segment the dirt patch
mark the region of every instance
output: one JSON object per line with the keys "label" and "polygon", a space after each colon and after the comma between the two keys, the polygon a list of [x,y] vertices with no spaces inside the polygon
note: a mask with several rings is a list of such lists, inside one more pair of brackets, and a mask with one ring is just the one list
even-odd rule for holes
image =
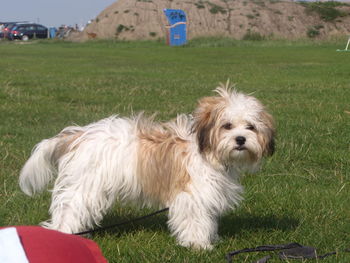
{"label": "dirt patch", "polygon": [[165,38],[167,21],[163,13],[164,8],[182,9],[186,12],[188,20],[188,38],[215,36],[223,36],[238,39],[247,38],[255,36],[292,39],[310,37],[322,38],[337,35],[350,35],[350,5],[335,7],[342,12],[342,16],[331,21],[326,21],[316,12],[307,12],[306,7],[299,3],[291,1],[276,1],[268,0],[264,1],[222,0],[119,0],[101,12],[95,20],[82,32],[71,36],[72,40],[82,41],[94,38],[105,39],[115,38],[113,39],[133,40]]}

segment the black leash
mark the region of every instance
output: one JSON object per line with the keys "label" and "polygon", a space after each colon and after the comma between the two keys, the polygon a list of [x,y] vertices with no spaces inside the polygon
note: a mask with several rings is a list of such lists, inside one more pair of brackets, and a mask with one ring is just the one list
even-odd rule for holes
{"label": "black leash", "polygon": [[[239,254],[244,253],[254,252],[273,251],[285,249],[295,248],[296,247],[301,246],[300,244],[296,243],[289,243],[291,244],[276,245],[272,245],[260,246],[253,248],[247,248],[230,252],[226,255],[226,258],[228,263],[232,263],[232,257]],[[264,259],[266,263],[268,258],[265,257]]]}
{"label": "black leash", "polygon": [[[298,243],[288,243],[290,244],[272,245],[260,246],[253,248],[247,248],[231,252],[226,255],[226,259],[228,263],[232,263],[232,257],[241,253],[257,252],[270,251],[274,251],[279,250],[279,257],[281,260],[296,259],[322,259],[328,256],[337,254],[337,252],[330,252],[323,255],[318,255],[316,250],[314,247],[304,246]],[[266,256],[254,262],[255,263],[266,263],[272,256]],[[346,248],[345,252],[350,252],[350,250]]]}
{"label": "black leash", "polygon": [[140,217],[129,220],[115,224],[107,226],[94,229],[81,232],[77,233],[74,233],[74,235],[83,235],[92,233],[109,229],[118,227],[124,225],[128,224],[145,219],[164,212],[169,210],[169,208],[166,208],[159,210],[150,214]]}

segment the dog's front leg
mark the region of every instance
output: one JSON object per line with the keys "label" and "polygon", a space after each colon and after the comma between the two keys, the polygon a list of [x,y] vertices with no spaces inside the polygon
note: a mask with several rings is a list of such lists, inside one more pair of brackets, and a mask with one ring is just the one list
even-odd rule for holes
{"label": "dog's front leg", "polygon": [[212,243],[217,237],[217,229],[218,231],[217,221],[218,215],[217,215],[207,207],[202,204],[200,200],[196,200],[190,193],[182,192],[176,196],[169,206],[169,217],[168,224],[172,233],[177,239],[180,245],[187,247],[192,247],[198,249],[212,249]]}

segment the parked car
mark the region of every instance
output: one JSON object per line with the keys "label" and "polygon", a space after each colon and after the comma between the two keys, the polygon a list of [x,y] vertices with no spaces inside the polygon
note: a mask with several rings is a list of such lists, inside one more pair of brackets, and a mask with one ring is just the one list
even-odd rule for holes
{"label": "parked car", "polygon": [[11,31],[8,33],[7,38],[11,40],[18,39],[25,41],[26,41],[33,38],[47,38],[48,36],[48,28],[44,26],[39,24],[31,23],[23,24],[25,23],[20,23],[11,28]]}
{"label": "parked car", "polygon": [[32,23],[28,21],[18,21],[16,22],[0,22],[0,38],[8,38],[8,35],[11,30],[14,26],[19,25],[17,24]]}

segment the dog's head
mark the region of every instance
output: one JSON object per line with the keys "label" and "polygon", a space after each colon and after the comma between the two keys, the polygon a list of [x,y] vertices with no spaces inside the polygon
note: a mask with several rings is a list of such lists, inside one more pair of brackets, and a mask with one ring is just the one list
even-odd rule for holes
{"label": "dog's head", "polygon": [[274,140],[275,131],[273,118],[265,109],[263,105],[255,98],[230,89],[228,82],[225,86],[222,84],[215,90],[219,96],[208,97],[202,98],[193,114],[194,118],[193,131],[196,134],[199,151],[211,160],[226,166],[234,166],[238,168],[247,168],[254,171],[263,156],[273,155],[275,145]]}

